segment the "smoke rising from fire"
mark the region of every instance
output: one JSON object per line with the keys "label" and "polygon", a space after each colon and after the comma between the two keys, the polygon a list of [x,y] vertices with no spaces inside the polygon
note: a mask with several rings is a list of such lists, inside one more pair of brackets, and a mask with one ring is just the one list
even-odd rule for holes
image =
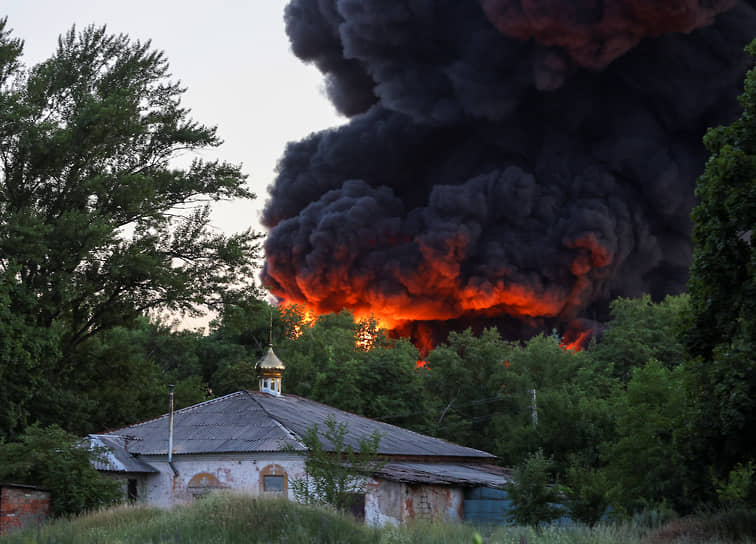
{"label": "smoke rising from fire", "polygon": [[410,335],[416,330],[445,331],[470,324],[496,325],[516,337],[583,318],[605,319],[607,302],[616,296],[661,295],[683,290],[691,255],[689,213],[694,201],[693,186],[706,158],[700,138],[707,127],[728,122],[738,114],[736,98],[748,63],[742,47],[756,35],[756,1],[524,0],[292,0],[284,14],[294,53],[324,72],[328,97],[351,122],[287,145],[262,218],[269,230],[262,281],[277,296],[321,314],[349,307],[359,317],[375,315],[384,325]]}

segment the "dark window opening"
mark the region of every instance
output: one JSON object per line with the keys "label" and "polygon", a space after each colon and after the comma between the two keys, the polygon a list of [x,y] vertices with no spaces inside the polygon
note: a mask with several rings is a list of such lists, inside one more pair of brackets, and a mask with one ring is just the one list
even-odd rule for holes
{"label": "dark window opening", "polygon": [[354,517],[356,519],[360,521],[364,521],[365,517],[365,494],[353,493],[355,494],[351,494],[350,512]]}
{"label": "dark window opening", "polygon": [[137,479],[128,479],[127,490],[127,498],[129,502],[135,502],[138,497]]}
{"label": "dark window opening", "polygon": [[265,475],[263,482],[265,492],[284,492],[284,476],[280,475]]}

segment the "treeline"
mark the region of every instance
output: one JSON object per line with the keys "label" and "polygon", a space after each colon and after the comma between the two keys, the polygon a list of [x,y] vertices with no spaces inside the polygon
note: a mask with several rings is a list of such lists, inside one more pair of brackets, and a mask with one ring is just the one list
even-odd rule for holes
{"label": "treeline", "polygon": [[[371,323],[355,323],[349,313],[323,316],[308,325],[293,307],[283,312],[266,303],[252,276],[260,255],[259,235],[249,231],[226,237],[210,227],[208,201],[252,197],[239,166],[198,159],[182,169],[170,161],[179,153],[207,151],[221,144],[213,128],[195,122],[181,104],[182,86],[170,78],[166,59],[147,45],[92,27],[64,35],[51,59],[31,68],[22,66],[23,45],[0,19],[0,441],[0,479],[25,477],[54,486],[62,471],[48,451],[63,451],[58,427],[77,436],[133,423],[166,412],[166,384],[175,382],[178,407],[257,385],[254,366],[269,341],[271,316],[275,349],[287,366],[284,390],[347,410],[496,453],[507,466],[542,458],[555,479],[568,484],[575,500],[628,512],[663,503],[685,513],[703,504],[754,504],[753,458],[756,447],[756,230],[756,71],[748,74],[741,118],[730,126],[709,131],[705,141],[711,155],[697,188],[700,203],[693,213],[695,250],[689,294],[654,303],[648,298],[614,301],[608,330],[584,351],[576,353],[559,348],[559,339],[546,334],[522,344],[504,341],[495,330],[454,333],[428,355],[426,367],[417,368],[418,352],[408,341],[389,339]],[[197,314],[209,308],[219,313],[208,334],[176,330],[154,317],[164,311]],[[57,511],[61,513],[94,506],[85,494]]]}

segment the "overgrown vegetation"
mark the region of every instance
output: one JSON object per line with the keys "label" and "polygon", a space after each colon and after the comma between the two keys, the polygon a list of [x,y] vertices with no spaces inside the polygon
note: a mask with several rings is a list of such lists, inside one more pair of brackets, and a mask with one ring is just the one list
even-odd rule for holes
{"label": "overgrown vegetation", "polygon": [[463,524],[416,522],[404,527],[373,528],[356,521],[349,516],[327,508],[301,505],[281,499],[262,499],[223,493],[219,493],[192,504],[169,511],[143,506],[122,506],[49,523],[38,530],[29,530],[0,539],[4,544],[80,544],[94,542],[185,544],[214,542],[247,544],[279,542],[303,543],[406,544],[563,544],[726,544],[746,541],[743,536],[756,534],[756,516],[744,511],[725,511],[705,519],[695,518],[678,519],[657,526],[631,521],[615,524],[600,524],[592,528],[582,525],[563,527],[544,527],[539,531],[526,526],[490,527],[473,527]]}
{"label": "overgrown vegetation", "polygon": [[16,443],[0,444],[0,482],[12,481],[38,485],[51,492],[51,508],[53,515],[60,516],[91,510],[114,504],[123,499],[120,483],[105,478],[92,467],[91,460],[102,452],[93,451],[82,445],[81,440],[57,427],[43,428],[30,426]]}
{"label": "overgrown vegetation", "polygon": [[384,464],[378,459],[380,436],[377,432],[359,440],[359,448],[355,449],[347,443],[348,428],[344,422],[340,423],[330,416],[325,421],[325,428],[320,432],[317,425],[308,429],[300,439],[307,448],[304,477],[291,480],[290,484],[296,500],[304,504],[328,505],[344,512],[348,512],[359,496],[364,494],[369,476]]}

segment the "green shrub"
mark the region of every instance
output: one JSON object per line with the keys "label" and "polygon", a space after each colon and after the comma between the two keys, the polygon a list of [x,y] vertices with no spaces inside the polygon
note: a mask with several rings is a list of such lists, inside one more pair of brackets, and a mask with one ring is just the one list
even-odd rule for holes
{"label": "green shrub", "polygon": [[81,445],[81,440],[56,426],[44,428],[32,425],[19,437],[19,441],[0,445],[0,481],[39,485],[51,491],[51,509],[54,516],[73,514],[114,504],[123,499],[120,483],[101,476],[91,465],[91,457],[98,454]]}
{"label": "green shrub", "polygon": [[611,484],[605,471],[583,466],[574,461],[566,471],[567,485],[561,488],[566,496],[566,505],[570,512],[571,518],[593,527],[608,510]]}
{"label": "green shrub", "polygon": [[513,481],[506,486],[512,504],[509,516],[511,521],[520,524],[532,526],[537,526],[541,523],[547,523],[561,516],[561,512],[556,505],[559,500],[557,488],[548,484],[549,471],[554,461],[544,456],[543,451],[539,450],[532,454],[522,463],[515,468],[513,474]]}
{"label": "green shrub", "polygon": [[727,480],[721,480],[712,475],[713,481],[717,495],[721,504],[728,507],[742,507],[746,505],[753,492],[753,483],[754,465],[752,460],[745,464],[737,463],[733,469],[729,472]]}

